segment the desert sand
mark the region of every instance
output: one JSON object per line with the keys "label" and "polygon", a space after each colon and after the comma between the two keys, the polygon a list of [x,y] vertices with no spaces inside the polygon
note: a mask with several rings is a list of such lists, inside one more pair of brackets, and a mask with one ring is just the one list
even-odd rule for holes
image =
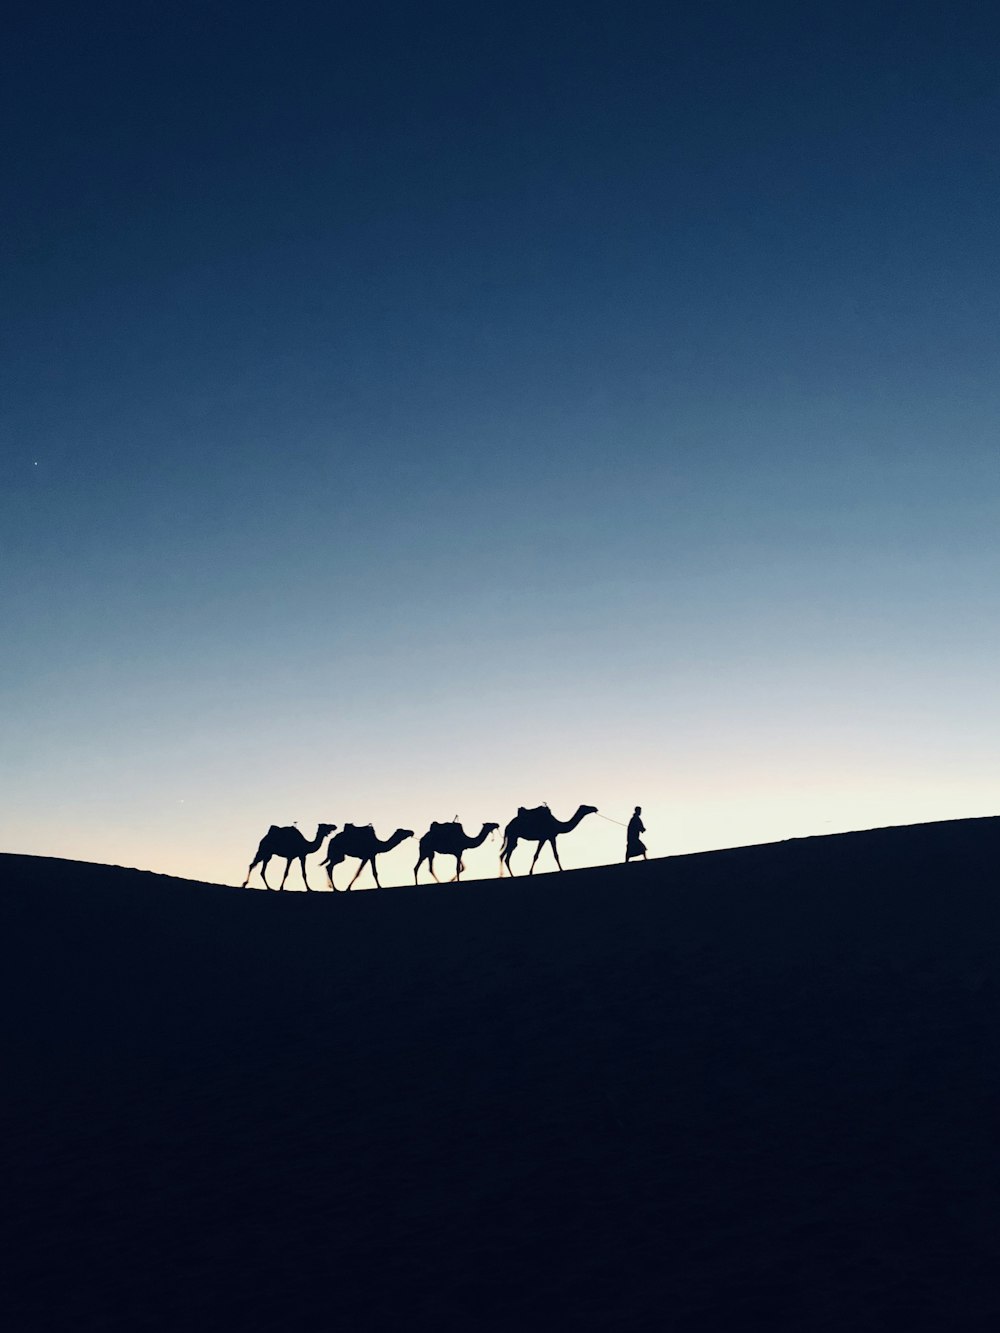
{"label": "desert sand", "polygon": [[0,856],[5,1032],[5,1217],[15,1243],[5,1249],[5,1327],[15,1330],[367,1329],[786,1330],[974,1330],[1000,1327],[1000,897],[1000,819],[863,832],[553,875],[338,895],[265,893],[182,881],[122,868],[17,856]]}

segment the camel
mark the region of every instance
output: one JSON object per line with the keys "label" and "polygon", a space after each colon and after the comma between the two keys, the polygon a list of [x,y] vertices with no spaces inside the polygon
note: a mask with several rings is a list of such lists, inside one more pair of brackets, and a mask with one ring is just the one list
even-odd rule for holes
{"label": "camel", "polygon": [[354,876],[346,888],[349,892],[367,863],[371,865],[377,888],[381,888],[376,865],[376,855],[389,851],[414,834],[411,830],[397,829],[387,841],[379,840],[371,825],[361,827],[347,824],[340,833],[331,839],[327,849],[327,856],[322,864],[327,871],[328,882],[331,889],[336,888],[332,878],[332,869],[347,857],[358,858],[360,863]]}
{"label": "camel", "polygon": [[558,854],[556,840],[559,834],[572,831],[586,815],[597,812],[596,807],[580,805],[570,820],[563,822],[556,819],[547,805],[531,809],[519,808],[516,817],[506,826],[501,854],[501,876],[505,865],[511,875],[510,858],[519,840],[534,841],[538,843],[528,874],[532,873],[543,846],[548,842],[551,846],[559,869],[563,870]]}
{"label": "camel", "polygon": [[271,888],[266,879],[266,867],[273,856],[284,857],[286,861],[285,871],[277,891],[283,890],[292,860],[299,860],[303,880],[308,891],[309,887],[306,875],[305,857],[318,849],[324,837],[338,827],[334,824],[319,824],[315,838],[310,843],[298,828],[293,826],[284,827],[272,825],[260,843],[253,861],[249,867],[242,887],[247,887],[251,873],[257,865],[261,864],[261,877],[266,888]]}
{"label": "camel", "polygon": [[455,856],[457,870],[453,880],[458,882],[465,867],[462,858],[465,851],[480,846],[490,834],[500,826],[495,823],[484,823],[479,835],[473,838],[466,834],[461,824],[456,822],[446,823],[432,822],[430,829],[419,841],[420,858],[414,869],[414,883],[418,883],[418,873],[425,859],[435,882],[439,882],[434,869],[434,859],[437,854]]}

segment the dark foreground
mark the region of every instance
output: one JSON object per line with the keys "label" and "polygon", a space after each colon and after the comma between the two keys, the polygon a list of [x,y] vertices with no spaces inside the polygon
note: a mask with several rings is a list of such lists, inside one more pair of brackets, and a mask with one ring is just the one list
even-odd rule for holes
{"label": "dark foreground", "polygon": [[833,837],[543,878],[348,895],[274,895],[191,884],[120,869],[0,856],[7,1097],[13,1096],[3,1137],[6,1218],[18,1252],[4,1248],[6,1328],[68,1331],[461,1329],[686,1330],[992,1330],[1000,1326],[1000,967],[999,820],[979,820]]}

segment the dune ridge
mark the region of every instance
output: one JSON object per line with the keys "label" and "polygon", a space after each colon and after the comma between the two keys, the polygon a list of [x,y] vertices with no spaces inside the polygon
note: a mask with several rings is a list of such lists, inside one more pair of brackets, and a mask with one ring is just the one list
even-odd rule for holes
{"label": "dune ridge", "polygon": [[0,908],[9,1085],[4,1171],[17,1258],[5,1303],[8,1327],[86,1330],[368,1328],[781,1329],[996,1328],[1000,1310],[994,1243],[1000,1184],[998,818],[844,834],[553,875],[344,895],[269,894],[46,858],[0,855]]}

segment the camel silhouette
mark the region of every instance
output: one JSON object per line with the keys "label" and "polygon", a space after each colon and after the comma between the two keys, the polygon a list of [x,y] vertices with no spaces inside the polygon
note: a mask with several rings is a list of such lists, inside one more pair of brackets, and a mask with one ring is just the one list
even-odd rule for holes
{"label": "camel silhouette", "polygon": [[499,825],[495,823],[484,823],[478,836],[473,838],[466,834],[461,824],[456,822],[441,823],[432,822],[430,829],[419,841],[420,858],[414,869],[414,883],[418,883],[418,873],[425,860],[435,881],[439,882],[434,869],[434,859],[437,854],[455,856],[456,870],[454,881],[458,881],[465,867],[462,858],[465,851],[480,846],[489,834],[498,829]]}
{"label": "camel silhouette", "polygon": [[336,889],[332,876],[332,869],[347,857],[358,858],[360,863],[354,876],[347,886],[348,892],[367,864],[371,864],[376,886],[381,887],[377,871],[376,856],[390,850],[406,839],[413,836],[412,830],[397,829],[386,842],[378,839],[372,826],[356,826],[348,824],[328,843],[327,858],[321,863],[327,871],[328,882],[331,889]]}
{"label": "camel silhouette", "polygon": [[596,813],[596,807],[580,805],[570,820],[563,822],[556,819],[546,805],[530,809],[519,807],[517,815],[506,827],[501,852],[501,875],[505,865],[508,873],[513,874],[510,864],[511,856],[519,840],[538,842],[529,873],[532,874],[542,848],[546,843],[550,843],[558,868],[563,870],[558,854],[556,840],[559,834],[572,831],[587,814]]}
{"label": "camel silhouette", "polygon": [[261,877],[266,888],[271,888],[266,879],[266,868],[271,858],[275,856],[286,858],[285,872],[278,890],[283,889],[292,860],[299,860],[305,888],[309,889],[306,873],[305,858],[318,849],[324,837],[338,827],[334,824],[319,824],[315,838],[310,843],[297,827],[272,825],[259,844],[255,857],[248,869],[243,888],[248,885],[251,873],[257,865],[261,864]]}

